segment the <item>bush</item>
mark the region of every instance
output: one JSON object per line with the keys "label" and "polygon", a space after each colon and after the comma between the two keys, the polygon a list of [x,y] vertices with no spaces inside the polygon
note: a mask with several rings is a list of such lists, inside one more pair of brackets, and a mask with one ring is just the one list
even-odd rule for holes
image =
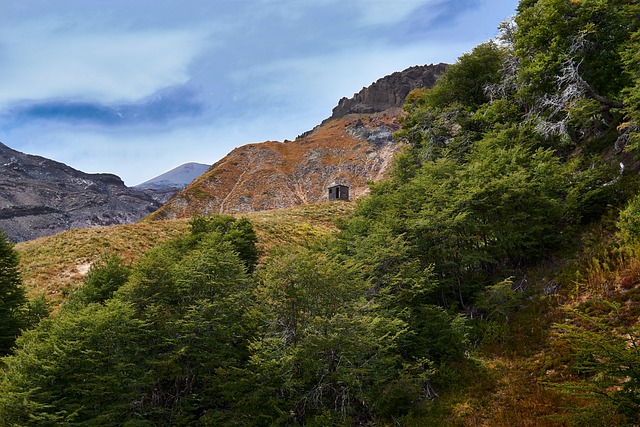
{"label": "bush", "polygon": [[638,196],[629,202],[625,209],[620,212],[620,216],[618,222],[619,236],[624,243],[631,244],[637,244],[640,240],[640,196]]}

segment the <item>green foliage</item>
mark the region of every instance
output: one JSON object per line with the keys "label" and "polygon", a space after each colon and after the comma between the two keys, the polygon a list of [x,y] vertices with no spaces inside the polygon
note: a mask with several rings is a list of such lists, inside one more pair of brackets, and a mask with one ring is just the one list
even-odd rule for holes
{"label": "green foliage", "polygon": [[624,0],[593,0],[577,1],[555,0],[539,0],[534,2],[521,2],[518,8],[515,51],[522,60],[523,78],[539,91],[550,92],[555,91],[555,79],[562,74],[562,62],[568,59],[580,65],[583,77],[599,95],[607,97],[616,97],[629,82],[628,77],[623,71],[621,53],[633,29],[637,29],[638,5]]}
{"label": "green foliage", "polygon": [[249,272],[251,272],[255,269],[258,259],[258,252],[256,246],[257,240],[257,236],[250,221],[245,218],[237,219],[230,215],[215,215],[210,217],[200,216],[195,217],[190,221],[192,235],[197,237],[203,234],[215,232],[221,234],[225,240],[231,243],[233,248],[244,262]]}
{"label": "green foliage", "polygon": [[114,293],[127,282],[131,271],[130,267],[124,264],[123,260],[115,256],[110,256],[105,259],[93,264],[84,280],[83,286],[77,289],[69,298],[67,304],[75,308],[93,303],[103,303],[112,297]]}
{"label": "green foliage", "polygon": [[572,323],[555,325],[556,339],[569,345],[572,356],[569,362],[569,367],[578,379],[558,385],[559,389],[569,393],[581,393],[587,396],[594,397],[600,401],[597,405],[582,409],[575,418],[576,424],[587,422],[593,423],[604,414],[608,414],[609,419],[615,419],[616,423],[610,425],[636,425],[640,420],[640,325],[626,326],[617,324],[620,310],[619,304],[607,301],[600,301],[602,308],[600,312],[588,313],[588,309],[592,304],[584,305],[573,310],[568,315],[573,319]]}
{"label": "green foliage", "polygon": [[7,368],[2,377],[3,394],[0,398],[0,418],[5,426],[96,425],[123,425],[126,419],[134,415],[136,403],[140,397],[139,388],[149,385],[150,378],[145,378],[145,348],[144,341],[149,331],[144,323],[134,318],[134,312],[130,305],[119,301],[110,301],[104,306],[92,304],[76,312],[68,312],[59,318],[43,320],[36,329],[26,332],[18,341],[18,349],[13,357],[6,360]]}
{"label": "green foliage", "polygon": [[630,74],[624,71],[630,66],[628,52],[631,34],[639,28],[640,4],[623,0],[593,0],[577,1],[555,0],[521,1],[516,18],[517,30],[514,36],[514,50],[521,63],[518,72],[520,90],[518,96],[531,107],[529,117],[534,118],[540,131],[546,135],[561,134],[570,137],[574,142],[581,143],[590,138],[610,133],[617,134],[616,128],[621,122],[620,110],[625,108],[623,93],[633,84]]}
{"label": "green foliage", "polygon": [[[500,79],[504,50],[493,41],[490,41],[477,46],[470,52],[462,55],[455,64],[451,65],[441,77],[433,88],[423,92],[418,103],[436,108],[442,108],[455,103],[468,108],[474,109],[489,101],[485,91],[486,86],[497,83]],[[408,108],[412,108],[413,104],[409,103]],[[416,102],[412,98],[410,102]]]}
{"label": "green foliage", "polygon": [[457,63],[450,66],[431,89],[419,89],[409,95],[404,107],[408,114],[403,120],[401,130],[395,134],[398,139],[408,142],[411,149],[399,156],[396,164],[402,166],[395,169],[395,176],[400,179],[411,176],[411,168],[418,167],[423,161],[446,156],[460,157],[477,137],[486,121],[474,114],[475,110],[489,101],[489,97],[485,93],[486,87],[500,81],[500,72],[505,52],[492,41],[478,46],[471,52],[460,57]]}
{"label": "green foliage", "polygon": [[44,294],[40,294],[39,296],[31,299],[27,302],[26,309],[23,314],[22,325],[25,330],[31,329],[38,325],[39,322],[48,317],[51,313],[51,307]]}
{"label": "green foliage", "polygon": [[622,56],[625,69],[630,78],[632,83],[624,89],[623,93],[626,118],[628,121],[620,125],[620,129],[624,135],[628,136],[629,147],[636,150],[640,149],[640,29],[632,34],[623,51]]}
{"label": "green foliage", "polygon": [[12,244],[2,232],[0,232],[0,355],[4,355],[8,353],[12,347],[16,338],[20,333],[22,313],[24,306],[27,301],[25,293],[20,277],[18,256],[14,249]]}
{"label": "green foliage", "polygon": [[510,317],[522,303],[522,295],[513,289],[513,281],[511,277],[493,285],[487,286],[479,298],[478,297],[477,308],[487,314],[487,317],[493,320],[501,320],[508,322]]}
{"label": "green foliage", "polygon": [[630,244],[637,244],[640,240],[640,197],[637,196],[629,202],[625,209],[620,212],[618,223],[619,233],[623,242]]}
{"label": "green foliage", "polygon": [[406,330],[405,322],[389,315],[364,297],[363,283],[358,281],[355,271],[318,253],[291,248],[270,258],[261,274],[261,284],[257,290],[255,315],[261,331],[258,339],[252,342],[249,368],[254,382],[263,386],[252,392],[249,404],[258,406],[264,419],[261,424],[275,425],[293,422],[308,425],[331,425],[335,423],[351,424],[371,420],[378,412],[382,400],[390,398],[388,394],[398,376],[399,358],[396,348]]}
{"label": "green foliage", "polygon": [[609,162],[605,162],[599,158],[586,158],[585,162],[591,160],[589,167],[574,173],[567,198],[567,211],[572,217],[571,219],[579,223],[589,223],[601,217],[610,206],[620,205],[624,199],[623,189],[625,183],[622,179],[619,165]]}
{"label": "green foliage", "polygon": [[[439,284],[439,302],[446,304],[457,299],[463,307],[505,265],[516,265],[537,259],[550,249],[558,246],[558,228],[562,225],[566,183],[568,179],[567,171],[550,150],[532,150],[517,144],[510,146],[501,132],[473,145],[465,163],[461,164],[454,160],[442,159],[424,164],[411,180],[401,185],[385,183],[373,187],[371,196],[358,207],[357,214],[367,219],[367,233],[377,233],[382,224],[389,228],[391,235],[403,235],[412,254],[423,269],[432,267]],[[348,227],[362,227],[362,220],[354,219]]]}
{"label": "green foliage", "polygon": [[[225,378],[247,358],[247,331],[242,320],[244,310],[248,307],[250,283],[243,263],[236,255],[230,243],[223,240],[218,233],[210,233],[194,244],[190,237],[155,249],[141,259],[134,267],[127,282],[108,298],[115,288],[113,278],[120,279],[129,274],[116,259],[93,271],[87,281],[88,291],[76,295],[76,303],[65,307],[58,316],[41,321],[36,328],[19,339],[15,356],[5,359],[7,369],[0,383],[0,417],[6,425],[159,425],[193,425],[209,419],[225,419],[224,412],[229,406],[228,396],[231,392]],[[190,248],[182,253],[176,248]]]}

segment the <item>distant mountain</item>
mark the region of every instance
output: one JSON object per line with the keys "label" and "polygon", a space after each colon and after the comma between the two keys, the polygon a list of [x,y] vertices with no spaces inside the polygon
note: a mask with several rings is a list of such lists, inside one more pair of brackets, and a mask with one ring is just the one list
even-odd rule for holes
{"label": "distant mountain", "polygon": [[179,166],[158,176],[133,187],[134,188],[145,192],[161,203],[165,203],[175,194],[179,191],[184,188],[196,178],[209,169],[210,165],[190,162]]}
{"label": "distant mountain", "polygon": [[399,148],[392,134],[400,128],[401,107],[409,91],[419,87],[431,87],[446,67],[445,64],[412,67],[383,78],[348,99],[342,99],[329,118],[312,130],[301,135],[294,141],[277,142],[273,141],[246,145],[235,149],[175,196],[150,217],[156,219],[189,217],[195,214],[248,212],[287,207],[327,200],[327,186],[336,181],[350,186],[350,197],[356,198],[368,192],[368,182],[382,179]]}
{"label": "distant mountain", "polygon": [[159,208],[160,204],[148,195],[140,191],[126,187],[118,176],[111,174],[89,174],[74,169],[64,164],[38,156],[28,155],[12,149],[0,143],[0,229],[13,241],[23,241],[57,233],[68,229],[130,223],[134,222]]}

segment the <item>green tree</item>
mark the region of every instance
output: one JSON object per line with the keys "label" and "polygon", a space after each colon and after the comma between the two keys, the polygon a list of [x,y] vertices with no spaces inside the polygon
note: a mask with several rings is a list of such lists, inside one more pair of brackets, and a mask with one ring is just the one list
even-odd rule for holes
{"label": "green tree", "polygon": [[498,83],[501,77],[501,71],[505,54],[504,49],[494,42],[490,41],[473,48],[471,52],[466,53],[459,57],[456,63],[450,66],[440,78],[433,88],[422,91],[419,104],[426,104],[439,109],[455,103],[472,110],[489,101],[486,91],[486,86]]}
{"label": "green tree", "polygon": [[47,301],[44,292],[37,297],[29,299],[26,306],[26,309],[23,314],[22,326],[26,330],[31,329],[38,325],[40,321],[47,318],[51,313],[51,307],[48,301]]}
{"label": "green tree", "polygon": [[630,143],[630,147],[636,150],[640,149],[640,29],[631,35],[631,37],[622,53],[625,69],[632,82],[623,92],[626,117],[627,121],[620,125],[622,136],[619,146],[625,143]]}
{"label": "green tree", "polygon": [[144,401],[139,390],[149,385],[150,378],[145,378],[146,356],[144,341],[149,332],[143,322],[135,319],[133,310],[129,304],[113,300],[103,305],[92,304],[75,312],[67,311],[62,316],[42,321],[34,330],[28,331],[18,340],[15,356],[4,359],[7,367],[2,376],[1,387],[3,391],[0,401],[0,418],[2,426],[42,426],[63,425],[111,426],[122,425],[136,413],[136,406]]}
{"label": "green tree", "polygon": [[377,309],[376,304],[365,299],[365,283],[359,282],[351,269],[319,253],[291,248],[269,259],[261,276],[261,285],[257,288],[255,317],[260,329],[257,339],[252,342],[249,369],[253,383],[260,385],[250,394],[249,404],[265,417],[259,424],[299,423],[309,425],[330,425],[334,423],[353,423],[370,421],[380,409],[380,402],[385,390],[398,377],[399,357],[396,346],[406,329],[404,322]]}
{"label": "green tree", "polygon": [[25,304],[27,301],[25,291],[22,285],[19,269],[19,262],[18,255],[13,248],[13,246],[4,233],[0,232],[0,356],[9,353],[22,326],[21,321]]}
{"label": "green tree", "polygon": [[123,260],[115,256],[110,256],[92,265],[87,275],[83,281],[83,285],[72,294],[67,302],[68,306],[76,308],[80,305],[87,305],[91,303],[103,303],[112,297],[115,291],[116,291],[127,282],[131,271],[130,267],[124,264]]}
{"label": "green tree", "polygon": [[514,38],[516,55],[520,60],[521,96],[531,107],[531,116],[537,118],[538,129],[545,134],[566,134],[577,142],[609,132],[614,132],[620,121],[618,110],[624,107],[622,91],[631,85],[630,75],[625,72],[623,54],[632,33],[638,29],[640,5],[624,0],[593,0],[577,1],[555,0],[521,1],[516,18],[517,28]]}
{"label": "green tree", "polygon": [[618,222],[619,234],[624,243],[633,245],[640,242],[640,196],[637,196],[630,201],[627,205],[620,213]]}
{"label": "green tree", "polygon": [[[135,266],[129,282],[116,293],[116,297],[132,304],[137,313],[136,317],[149,324],[150,332],[146,344],[148,372],[144,375],[153,379],[151,385],[141,393],[144,405],[137,410],[143,418],[157,425],[187,425],[197,423],[226,423],[235,415],[227,413],[233,402],[227,399],[239,399],[233,392],[239,388],[226,380],[246,361],[249,330],[245,326],[242,313],[249,308],[251,283],[246,273],[246,268],[230,243],[217,233],[202,235],[194,245],[191,235],[186,237],[184,242],[176,242],[154,249]],[[183,252],[177,248],[190,248]]]}
{"label": "green tree", "polygon": [[478,119],[474,111],[491,100],[487,93],[487,88],[500,82],[502,65],[506,54],[505,50],[492,41],[476,46],[472,51],[461,56],[456,63],[448,67],[435,85],[429,89],[419,89],[410,93],[403,108],[408,113],[402,122],[402,129],[395,134],[397,138],[408,143],[410,149],[401,154],[396,161],[396,165],[405,167],[396,167],[394,173],[396,177],[410,176],[412,168],[419,166],[424,160],[432,160],[444,156],[461,158],[471,144],[478,138],[486,121]]}
{"label": "green tree", "polygon": [[233,247],[245,264],[250,273],[255,269],[259,256],[256,245],[258,239],[251,223],[248,219],[244,218],[237,219],[230,215],[213,215],[211,216],[196,216],[190,221],[191,229],[191,233],[196,239],[204,234],[215,232],[221,234],[225,240],[231,243]]}
{"label": "green tree", "polygon": [[233,249],[218,233],[210,233],[194,243],[191,236],[159,247],[142,257],[133,268],[128,281],[107,298],[116,287],[109,279],[122,276],[111,273],[121,271],[116,261],[108,271],[96,269],[89,282],[94,288],[91,293],[80,294],[87,300],[66,307],[56,316],[42,321],[18,340],[15,354],[5,359],[7,367],[0,382],[0,420],[6,425],[63,426],[80,425],[216,425],[228,423],[235,417],[229,411],[238,395],[233,393],[238,387],[228,380],[248,359],[248,333],[243,322],[243,314],[249,306],[251,283],[246,273],[246,268]]}
{"label": "green tree", "polygon": [[387,228],[391,236],[401,236],[408,246],[411,258],[419,262],[420,270],[431,269],[438,286],[438,292],[429,292],[439,298],[430,302],[448,306],[457,301],[463,307],[473,300],[475,294],[492,281],[501,280],[509,269],[535,260],[559,244],[558,229],[563,226],[569,174],[551,150],[532,149],[512,140],[510,131],[490,132],[472,147],[464,163],[447,158],[425,163],[415,172],[415,176],[405,182],[387,182],[372,186],[371,196],[358,205],[355,218],[347,227],[366,227],[358,234],[377,233]]}

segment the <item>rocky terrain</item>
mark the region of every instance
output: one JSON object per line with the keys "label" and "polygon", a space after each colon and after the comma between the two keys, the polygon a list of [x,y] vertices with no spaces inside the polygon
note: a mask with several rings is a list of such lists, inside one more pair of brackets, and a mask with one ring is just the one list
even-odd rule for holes
{"label": "rocky terrain", "polygon": [[329,120],[339,118],[351,113],[375,113],[384,111],[388,109],[401,107],[410,91],[422,87],[431,87],[446,68],[447,64],[442,63],[434,65],[416,66],[392,74],[382,78],[357,93],[351,98],[342,98],[334,109]]}
{"label": "rocky terrain", "polygon": [[61,163],[16,151],[0,143],[0,228],[11,240],[19,242],[57,233],[68,229],[130,223],[136,221],[160,207],[159,203],[143,192],[126,187],[120,178],[111,174],[90,174],[81,172]]}
{"label": "rocky terrain", "polygon": [[57,233],[69,229],[131,223],[155,211],[151,218],[184,218],[196,214],[253,212],[327,200],[327,187],[335,181],[350,186],[350,198],[356,198],[368,192],[367,182],[382,179],[399,147],[392,135],[400,127],[401,107],[407,94],[414,88],[433,85],[447,65],[438,64],[413,67],[382,78],[349,99],[343,98],[333,110],[332,116],[312,130],[301,135],[294,141],[256,143],[237,148],[211,167],[200,164],[186,164],[132,188],[126,187],[120,178],[111,174],[87,174],[51,160],[18,152],[0,143],[0,228],[11,240],[19,242]]}
{"label": "rocky terrain", "polygon": [[303,137],[287,142],[270,141],[237,147],[150,217],[156,219],[189,217],[196,214],[249,212],[296,206],[302,204],[327,200],[327,187],[334,182],[341,182],[351,187],[350,194],[353,199],[367,192],[367,181],[381,179],[397,149],[392,133],[399,128],[398,118],[401,112],[397,109],[371,115],[351,115],[331,121]]}
{"label": "rocky terrain", "polygon": [[401,107],[409,91],[419,87],[431,87],[447,65],[439,64],[412,67],[404,71],[392,74],[379,80],[350,99],[342,99],[329,119],[292,141],[279,142],[273,141],[246,145],[233,150],[151,216],[156,219],[189,217],[196,214],[249,212],[288,207],[327,200],[327,189],[330,184],[337,182],[350,186],[350,197],[356,198],[368,192],[367,182],[382,179],[399,147],[392,135],[400,127]]}
{"label": "rocky terrain", "polygon": [[211,166],[209,165],[191,162],[179,166],[156,177],[135,186],[133,188],[143,191],[151,196],[160,203],[165,203],[174,195],[179,191],[184,188],[196,178],[206,171]]}

